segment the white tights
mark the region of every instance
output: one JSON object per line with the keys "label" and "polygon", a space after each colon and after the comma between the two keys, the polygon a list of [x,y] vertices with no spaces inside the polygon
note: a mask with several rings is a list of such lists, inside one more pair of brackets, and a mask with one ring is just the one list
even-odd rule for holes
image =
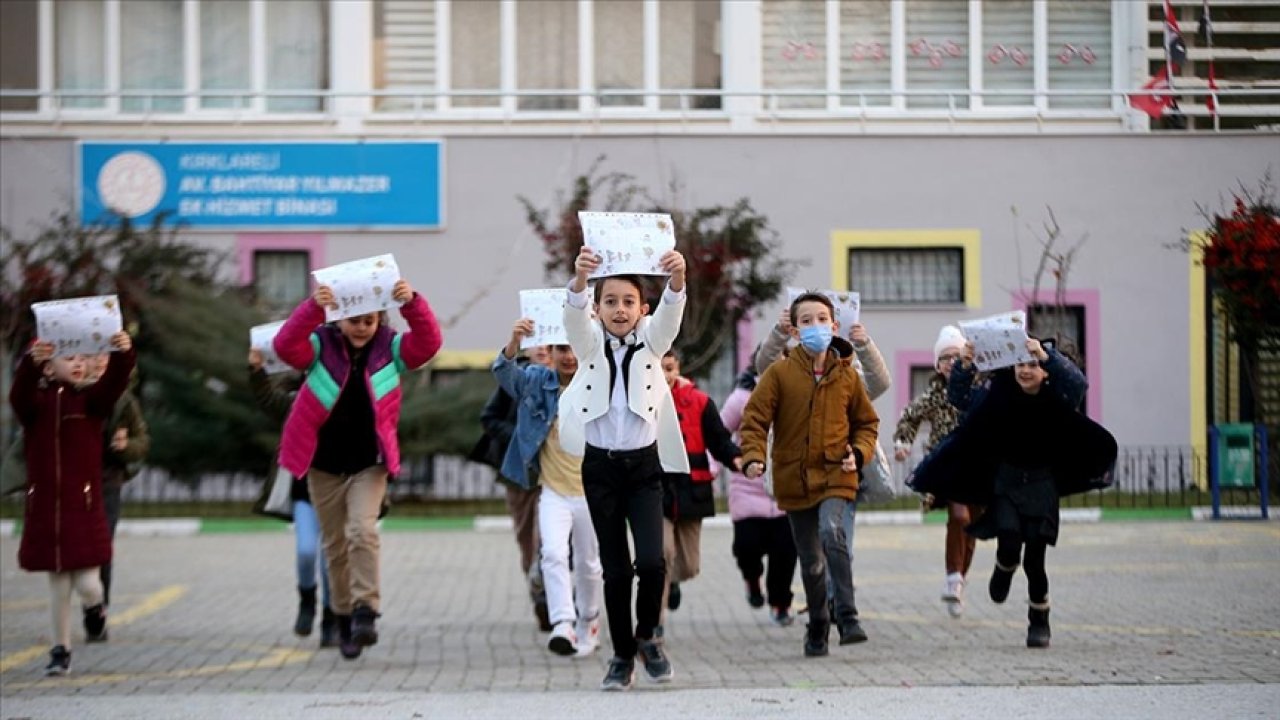
{"label": "white tights", "polygon": [[53,643],[71,649],[71,622],[72,600],[71,596],[73,587],[80,598],[82,605],[86,608],[101,604],[103,600],[103,592],[98,567],[63,572],[52,572],[48,574],[52,596]]}

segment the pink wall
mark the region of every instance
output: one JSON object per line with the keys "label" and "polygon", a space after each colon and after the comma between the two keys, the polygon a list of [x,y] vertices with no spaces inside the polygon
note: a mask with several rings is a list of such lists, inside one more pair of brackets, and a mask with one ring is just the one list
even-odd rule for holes
{"label": "pink wall", "polygon": [[893,386],[896,390],[897,414],[893,419],[894,424],[911,400],[911,368],[921,366],[933,367],[934,363],[934,355],[932,350],[899,350],[894,353],[893,377]]}
{"label": "pink wall", "polygon": [[[1102,378],[1101,345],[1100,294],[1097,289],[1066,290],[1064,301],[1066,305],[1076,305],[1084,307],[1085,325],[1085,354],[1084,363],[1088,370],[1087,413],[1090,418],[1098,422],[1102,421]],[[1013,292],[1011,299],[1013,309],[1026,310],[1028,304],[1052,304],[1056,302],[1054,291],[1043,290],[1033,299],[1029,293]]]}
{"label": "pink wall", "polygon": [[254,252],[259,251],[308,251],[310,267],[314,269],[325,267],[325,235],[318,233],[242,233],[237,235],[236,244],[236,255],[239,279],[242,285],[252,284],[254,277]]}

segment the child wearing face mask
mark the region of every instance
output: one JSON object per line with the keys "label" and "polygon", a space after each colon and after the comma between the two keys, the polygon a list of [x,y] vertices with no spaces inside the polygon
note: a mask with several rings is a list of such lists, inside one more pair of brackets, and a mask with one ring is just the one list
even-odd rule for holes
{"label": "child wearing face mask", "polygon": [[383,313],[372,313],[325,324],[325,307],[337,307],[331,287],[321,285],[293,311],[274,339],[274,350],[283,361],[306,374],[283,429],[278,463],[296,477],[306,477],[310,497],[320,524],[329,576],[332,608],[337,617],[340,652],[345,659],[356,659],[365,647],[376,644],[378,637],[375,622],[380,610],[379,537],[376,525],[389,479],[399,473],[400,461],[397,432],[401,399],[400,374],[424,366],[443,344],[439,325],[426,300],[401,279],[393,286],[392,295],[411,330],[401,335],[387,325]]}
{"label": "child wearing face mask", "polygon": [[23,528],[18,560],[24,571],[48,573],[51,588],[54,645],[45,674],[64,675],[70,671],[72,590],[80,596],[88,641],[104,638],[107,618],[99,567],[110,561],[112,549],[102,498],[103,427],[126,388],[136,360],[129,334],[119,331],[109,340],[114,349],[104,373],[95,383],[85,384],[91,373],[86,355],[54,355],[54,344],[37,340],[17,366],[9,400],[23,429],[27,475]]}
{"label": "child wearing face mask", "polygon": [[1005,602],[1020,562],[1027,578],[1029,603],[1027,647],[1046,648],[1050,643],[1048,579],[1044,563],[1047,547],[1057,544],[1060,497],[1109,486],[1118,447],[1110,433],[1078,411],[1088,383],[1079,369],[1049,343],[1029,338],[1025,347],[1034,360],[992,373],[988,380],[975,387],[970,352],[953,368],[949,384],[968,399],[969,410],[957,428],[915,471],[909,485],[943,500],[986,506],[982,516],[967,529],[975,538],[997,540],[996,566],[989,584],[989,595],[996,604]]}
{"label": "child wearing face mask", "polygon": [[851,365],[853,346],[837,335],[833,304],[824,294],[804,293],[790,307],[792,334],[800,341],[785,360],[774,363],[764,372],[746,407],[740,428],[745,476],[757,479],[765,470],[769,431],[773,430],[772,465],[774,494],[779,508],[787,512],[800,562],[810,615],[804,646],[806,657],[826,655],[831,619],[826,602],[828,566],[835,589],[834,604],[841,645],[862,642],[868,639],[857,618],[848,547],[842,520],[848,505],[857,499],[859,471],[875,451],[879,421],[861,378]]}
{"label": "child wearing face mask", "polygon": [[[633,275],[603,277],[595,284],[595,318],[591,311],[587,281],[602,260],[590,247],[583,247],[575,261],[575,274],[569,285],[564,312],[566,333],[580,367],[561,398],[558,422],[563,450],[583,458],[581,469],[585,497],[598,541],[604,576],[605,607],[614,651],[601,687],[608,692],[631,689],[638,655],[651,682],[664,683],[673,679],[673,668],[655,634],[666,581],[663,540],[663,472],[689,473],[689,464],[672,396],[662,371],[661,358],[672,345],[680,329],[685,303],[685,260],[679,252],[669,251],[660,258],[660,266],[671,276],[656,310],[650,318],[639,278]],[[638,576],[633,627],[631,605],[632,579]],[[627,529],[635,542],[635,562],[633,567]]]}
{"label": "child wearing face mask", "polygon": [[[942,328],[935,343],[935,373],[924,392],[903,409],[894,435],[895,457],[900,462],[907,459],[922,423],[929,423],[930,430],[924,449],[926,454],[933,451],[944,438],[958,425],[961,411],[948,400],[948,388],[954,365],[965,348],[965,340],[958,328],[948,325]],[[965,534],[965,527],[981,513],[981,507],[951,502],[943,503],[948,513],[945,544],[945,574],[942,598],[951,617],[958,618],[963,614],[964,589],[976,546],[976,539]],[[926,507],[934,505],[937,501],[926,497]]]}

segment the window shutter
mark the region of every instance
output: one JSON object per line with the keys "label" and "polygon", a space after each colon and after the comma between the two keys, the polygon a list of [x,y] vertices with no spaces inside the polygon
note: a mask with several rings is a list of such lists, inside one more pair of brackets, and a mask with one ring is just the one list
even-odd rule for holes
{"label": "window shutter", "polygon": [[[930,90],[967,92],[969,88],[968,59],[968,3],[951,0],[908,0],[906,8],[906,81],[908,90]],[[908,108],[948,108],[948,99],[944,94],[925,96],[908,96]],[[969,103],[967,95],[955,97],[955,108],[967,108]]]}
{"label": "window shutter", "polygon": [[[375,86],[390,90],[412,90],[432,92],[436,89],[436,24],[434,0],[381,0],[381,12],[375,32],[375,55],[380,61],[375,68]],[[401,110],[413,107],[413,98],[380,98],[378,108],[384,110]]]}
{"label": "window shutter", "polygon": [[[1111,36],[1111,0],[1059,0],[1048,3],[1047,34],[1048,81],[1050,90],[1110,90],[1112,67]],[[1107,95],[1085,96],[1051,96],[1048,101],[1050,108],[1090,108],[1105,109],[1111,107],[1111,100]]]}
{"label": "window shutter", "polygon": [[[765,89],[803,89],[823,93],[826,89],[826,16],[825,3],[821,0],[765,0],[762,12],[762,61],[763,85]],[[825,96],[808,97],[783,97],[778,100],[778,108],[826,108]]]}
{"label": "window shutter", "polygon": [[[872,90],[891,90],[891,13],[889,0],[842,0],[840,7],[840,31],[841,43],[840,68],[841,88],[845,91]],[[867,106],[888,106],[892,99],[888,94],[866,97]],[[858,97],[843,97],[843,104],[857,108],[862,103]]]}
{"label": "window shutter", "polygon": [[984,95],[984,106],[1029,106],[1035,104],[1030,91],[1034,90],[1033,4],[1031,0],[984,0],[983,7],[983,90],[1028,90],[1028,95]]}

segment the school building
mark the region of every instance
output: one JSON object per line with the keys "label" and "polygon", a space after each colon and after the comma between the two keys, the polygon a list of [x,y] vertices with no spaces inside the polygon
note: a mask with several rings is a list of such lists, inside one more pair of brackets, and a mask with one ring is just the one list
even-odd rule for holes
{"label": "school building", "polygon": [[[1271,390],[1247,398],[1230,348],[1207,305],[1204,275],[1176,245],[1205,224],[1197,204],[1216,209],[1231,191],[1280,169],[1280,2],[1211,0],[1213,39],[1197,34],[1202,0],[1170,3],[1188,51],[1172,75],[1179,107],[1154,120],[1129,102],[1166,64],[1164,4],[1118,0],[5,0],[0,7],[0,224],[16,234],[29,233],[56,212],[73,210],[88,222],[113,209],[144,222],[162,212],[185,225],[187,238],[230,254],[237,278],[283,308],[307,293],[310,269],[389,252],[447,325],[439,368],[483,368],[505,339],[517,311],[517,291],[566,281],[542,276],[543,250],[517,197],[547,208],[602,155],[602,170],[628,173],[659,196],[678,179],[683,207],[703,207],[747,198],[781,235],[784,257],[806,260],[792,285],[860,291],[866,325],[892,367],[895,388],[877,402],[887,438],[901,409],[927,378],[939,326],[1024,307],[1076,350],[1090,379],[1086,410],[1128,446],[1204,446],[1208,424],[1238,417],[1243,402],[1280,414],[1280,370],[1270,365]],[[738,345],[710,386],[721,401],[735,371],[777,315],[778,303],[739,329]],[[1077,247],[1060,288],[1049,271],[1031,294],[1051,212],[1060,231],[1055,253]],[[1207,92],[1210,62],[1215,63],[1216,112]]]}

